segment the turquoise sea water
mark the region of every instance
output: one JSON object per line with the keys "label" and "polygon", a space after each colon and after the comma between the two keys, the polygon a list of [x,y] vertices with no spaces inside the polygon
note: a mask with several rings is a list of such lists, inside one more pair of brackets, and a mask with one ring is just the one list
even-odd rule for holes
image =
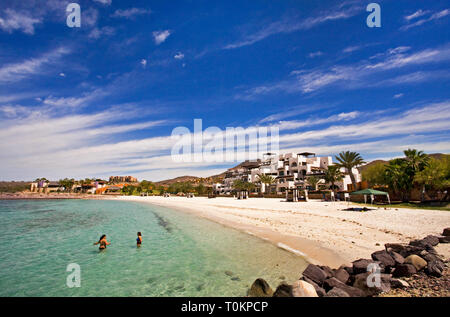
{"label": "turquoise sea water", "polygon": [[[24,200],[20,201],[0,201],[0,296],[245,296],[250,285],[258,277],[265,278],[274,288],[284,279],[290,283],[299,277],[306,264],[303,259],[260,239],[186,213],[165,208],[135,202],[84,200]],[[66,286],[66,278],[70,273],[66,269],[69,263],[78,263],[81,268],[81,287],[70,288]],[[98,252],[98,246],[92,246],[104,232],[111,244],[106,251]],[[136,231],[142,231],[143,243],[141,248],[136,248]]]}

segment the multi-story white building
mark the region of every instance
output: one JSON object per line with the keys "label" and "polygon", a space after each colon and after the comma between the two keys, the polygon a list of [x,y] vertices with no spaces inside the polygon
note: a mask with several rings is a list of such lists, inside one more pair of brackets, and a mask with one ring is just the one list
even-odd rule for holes
{"label": "multi-story white building", "polygon": [[[238,180],[242,180],[257,184],[257,192],[270,192],[283,193],[288,189],[305,189],[309,187],[308,178],[314,176],[320,179],[319,184],[325,184],[324,176],[328,166],[333,165],[332,156],[316,157],[314,153],[304,152],[299,154],[291,153],[281,154],[267,153],[261,161],[256,161],[252,162],[246,161],[237,168],[229,169],[226,173],[224,180],[220,187],[220,193],[228,193],[232,191],[234,181]],[[340,168],[344,176],[343,180],[334,184],[342,191],[348,190],[348,185],[351,184],[351,178],[345,168]],[[274,183],[266,190],[266,184],[260,184],[259,179],[259,175],[271,175],[274,179]],[[361,175],[357,169],[353,167],[352,171],[355,177],[356,182],[361,182]]]}

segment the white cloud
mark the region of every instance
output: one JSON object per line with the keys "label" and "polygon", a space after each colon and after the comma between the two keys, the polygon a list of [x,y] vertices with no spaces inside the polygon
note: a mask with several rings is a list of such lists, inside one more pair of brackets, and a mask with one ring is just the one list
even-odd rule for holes
{"label": "white cloud", "polygon": [[323,55],[323,52],[319,51],[315,52],[313,52],[308,55],[309,58],[313,58],[318,57]]}
{"label": "white cloud", "polygon": [[111,5],[112,1],[113,0],[95,0],[93,1],[98,2],[104,5]]}
{"label": "white cloud", "polygon": [[441,71],[433,71],[427,72],[423,71],[411,73],[392,78],[388,78],[381,80],[371,81],[370,79],[380,73],[396,69],[405,68],[409,66],[431,63],[437,63],[450,60],[450,46],[446,46],[432,49],[425,49],[421,51],[406,54],[410,47],[399,47],[387,50],[387,52],[380,54],[376,54],[382,59],[377,59],[363,60],[354,64],[337,65],[330,67],[320,67],[308,70],[296,70],[291,72],[291,76],[296,77],[293,79],[288,79],[247,89],[244,93],[240,93],[236,95],[236,99],[251,99],[258,95],[262,95],[278,91],[283,91],[287,93],[301,92],[308,93],[321,89],[332,84],[338,84],[342,87],[347,88],[354,88],[363,86],[369,86],[393,85],[398,84],[423,82],[431,79],[448,77]]}
{"label": "white cloud", "polygon": [[410,24],[407,24],[401,27],[400,30],[408,30],[408,29],[422,25],[431,21],[437,20],[445,17],[449,15],[450,15],[450,10],[448,9],[446,9],[439,12],[437,12],[431,15],[430,17],[422,19]]}
{"label": "white cloud", "polygon": [[58,75],[61,77],[66,77],[65,73],[62,72]]}
{"label": "white cloud", "polygon": [[400,93],[396,94],[392,97],[395,99],[397,99],[402,97],[405,95],[403,93]]}
{"label": "white cloud", "polygon": [[411,14],[404,17],[405,20],[409,21],[413,19],[417,18],[424,15],[428,13],[430,11],[424,11],[421,9],[419,9],[419,10]]}
{"label": "white cloud", "polygon": [[[170,151],[175,141],[167,135],[138,139],[115,141],[109,136],[130,131],[145,129],[168,123],[158,120],[136,123],[123,123],[125,119],[132,119],[128,113],[108,110],[100,113],[80,115],[72,115],[54,118],[44,114],[39,117],[26,117],[21,119],[9,120],[0,125],[0,174],[6,179],[31,179],[43,176],[54,179],[65,177],[82,178],[95,175],[101,177],[119,173],[131,173],[141,178],[145,175],[147,179],[166,178],[170,175],[178,175],[198,171],[205,175],[216,174],[224,169],[216,167],[225,163],[205,162],[188,162],[179,164],[172,161]],[[277,124],[281,131],[310,127],[310,130],[280,135],[280,147],[283,152],[298,149],[308,150],[325,154],[336,153],[343,150],[354,150],[368,154],[399,152],[410,146],[418,149],[448,152],[450,148],[450,142],[441,136],[449,129],[448,122],[450,118],[450,102],[446,101],[415,108],[401,113],[393,114],[388,110],[383,117],[378,116],[371,109],[364,113],[354,111],[333,115],[327,118],[310,119],[299,121],[285,121]],[[339,120],[356,120],[356,123],[337,124]],[[332,124],[326,128],[317,125],[325,123]],[[14,109],[4,109],[13,115]],[[257,127],[247,127],[248,131]],[[121,123],[116,123],[119,117]]]}
{"label": "white cloud", "polygon": [[119,9],[117,10],[110,16],[120,18],[132,19],[139,15],[151,14],[151,10],[139,8],[131,8],[129,9],[123,9],[125,10]]}
{"label": "white cloud", "polygon": [[114,28],[109,26],[107,26],[100,28],[100,29],[96,27],[92,29],[88,36],[91,39],[98,39],[101,37],[103,37],[110,36],[115,34],[115,30]]}
{"label": "white cloud", "polygon": [[9,33],[18,30],[30,35],[34,34],[35,30],[35,24],[43,23],[40,18],[34,18],[23,13],[17,12],[13,10],[8,8],[9,9],[5,9],[3,17],[0,15],[0,29]]}
{"label": "white cloud", "polygon": [[162,31],[154,31],[152,34],[156,45],[158,45],[162,43],[169,37],[171,33],[170,30],[164,30]]}
{"label": "white cloud", "polygon": [[306,30],[314,27],[329,21],[345,19],[349,18],[358,14],[361,8],[360,5],[352,5],[350,8],[341,9],[348,4],[344,3],[337,8],[331,8],[331,10],[324,12],[317,16],[304,19],[295,18],[295,19],[290,18],[271,23],[263,28],[259,31],[248,35],[243,39],[225,46],[224,49],[233,49],[251,45],[273,35],[284,33],[290,33],[302,30]]}
{"label": "white cloud", "polygon": [[175,54],[174,57],[176,59],[180,60],[184,58],[184,54],[180,52],[179,52]]}
{"label": "white cloud", "polygon": [[8,64],[0,68],[0,83],[9,83],[19,81],[25,78],[39,73],[40,75],[43,71],[43,66],[48,65],[54,63],[60,59],[64,55],[68,54],[70,51],[69,49],[62,47],[54,50],[48,53],[44,54],[39,57],[29,59],[18,63]]}
{"label": "white cloud", "polygon": [[143,67],[144,68],[145,68],[147,64],[147,60],[146,59],[142,59],[140,62],[140,63]]}

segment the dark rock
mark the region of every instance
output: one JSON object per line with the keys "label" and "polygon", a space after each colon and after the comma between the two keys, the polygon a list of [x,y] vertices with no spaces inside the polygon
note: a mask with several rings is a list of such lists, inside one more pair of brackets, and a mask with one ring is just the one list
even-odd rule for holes
{"label": "dark rock", "polygon": [[224,273],[228,276],[230,276],[230,277],[234,275],[233,272],[229,271],[225,271]]}
{"label": "dark rock", "polygon": [[252,285],[248,293],[249,298],[250,297],[270,297],[273,295],[273,291],[269,285],[264,279],[260,278],[255,280],[255,281]]}
{"label": "dark rock", "polygon": [[344,265],[339,268],[341,268],[345,270],[349,275],[352,275],[353,273],[353,267],[344,266]]}
{"label": "dark rock", "polygon": [[385,267],[391,267],[395,266],[395,262],[391,255],[386,251],[385,250],[381,250],[381,251],[374,252],[371,256],[373,260],[381,262]]}
{"label": "dark rock", "polygon": [[400,244],[396,243],[388,243],[384,245],[386,246],[385,247],[386,251],[390,252],[391,251],[396,252],[400,254],[405,248],[405,245]]}
{"label": "dark rock", "polygon": [[[378,286],[374,277],[371,272],[365,272],[367,273],[362,273],[355,276],[355,281],[353,287],[360,289],[365,293],[370,296],[374,296],[382,292],[387,292],[391,289],[390,279],[391,279],[389,274],[380,274],[380,282]],[[369,285],[367,280],[367,279],[369,279]],[[370,283],[372,281],[373,285]]]}
{"label": "dark rock", "polygon": [[334,277],[333,277],[324,281],[323,285],[325,290],[328,292],[330,290],[335,287],[341,287],[345,285],[345,284],[336,278]]}
{"label": "dark rock", "polygon": [[330,267],[326,266],[318,266],[326,273],[327,277],[326,277],[327,279],[333,277],[334,275],[333,276],[333,271]]}
{"label": "dark rock", "polygon": [[445,236],[450,236],[450,226],[449,228],[445,228],[443,231],[442,235]]}
{"label": "dark rock", "polygon": [[350,295],[342,289],[336,287],[332,289],[323,297],[350,297]]}
{"label": "dark rock", "polygon": [[430,261],[425,269],[425,273],[428,275],[436,277],[441,277],[444,269],[445,267],[444,263],[440,261]]}
{"label": "dark rock", "polygon": [[350,276],[348,272],[344,269],[340,268],[340,269],[334,271],[334,277],[345,284],[346,283],[348,282]]}
{"label": "dark rock", "polygon": [[438,237],[440,243],[450,243],[450,236],[441,236],[443,237]]}
{"label": "dark rock", "polygon": [[278,286],[273,295],[273,297],[293,297],[292,288],[292,286],[284,282]]}
{"label": "dark rock", "polygon": [[423,240],[428,243],[432,246],[435,246],[439,244],[439,238],[437,236],[431,235],[427,235],[429,236],[426,236]]}
{"label": "dark rock", "polygon": [[398,264],[403,264],[404,262],[404,257],[398,253],[393,251],[392,251],[389,253],[397,265]]}
{"label": "dark rock", "polygon": [[393,272],[393,277],[408,277],[412,275],[417,273],[417,271],[415,267],[411,264],[398,264]]}
{"label": "dark rock", "polygon": [[326,293],[326,291],[316,283],[310,279],[304,276],[300,279],[312,284],[316,291],[316,292],[319,297],[323,297]]}
{"label": "dark rock", "polygon": [[358,274],[367,272],[367,269],[370,263],[375,263],[375,261],[367,259],[360,259],[353,262],[353,274],[356,275]]}
{"label": "dark rock", "polygon": [[327,278],[327,274],[318,266],[317,265],[309,264],[307,268],[303,271],[302,275],[317,283],[320,287],[324,281]]}
{"label": "dark rock", "polygon": [[419,247],[423,249],[426,249],[428,247],[432,247],[432,245],[427,241],[429,240],[421,239],[416,239],[418,240],[414,240],[410,241],[409,245]]}
{"label": "dark rock", "polygon": [[331,278],[324,281],[324,288],[329,291],[334,288],[338,288],[343,290],[344,291],[352,297],[366,297],[367,295],[365,292],[359,289],[352,286],[347,285],[335,278]]}
{"label": "dark rock", "polygon": [[443,262],[442,258],[438,255],[430,253],[426,251],[424,251],[420,253],[420,257],[422,257],[425,261],[429,262],[434,261],[438,261]]}

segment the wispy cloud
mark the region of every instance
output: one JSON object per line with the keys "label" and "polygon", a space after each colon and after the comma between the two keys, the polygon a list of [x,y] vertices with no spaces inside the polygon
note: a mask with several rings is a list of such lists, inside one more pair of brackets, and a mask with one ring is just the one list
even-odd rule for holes
{"label": "wispy cloud", "polygon": [[424,11],[421,8],[413,13],[404,17],[405,20],[408,21],[415,19],[429,13],[429,11],[428,10]]}
{"label": "wispy cloud", "polygon": [[309,59],[310,58],[313,58],[318,57],[324,55],[324,53],[320,51],[316,51],[318,52],[312,52],[308,54]]}
{"label": "wispy cloud", "polygon": [[162,31],[155,31],[152,33],[154,40],[155,44],[158,45],[164,42],[171,34],[170,30],[164,30]]}
{"label": "wispy cloud", "polygon": [[113,0],[93,0],[96,2],[100,3],[104,5],[111,5],[112,1]]}
{"label": "wispy cloud", "polygon": [[98,28],[96,27],[91,30],[88,35],[89,38],[92,39],[98,39],[102,37],[105,37],[110,36],[115,34],[115,30],[114,28],[109,26],[104,26],[106,27]]}
{"label": "wispy cloud", "polygon": [[43,22],[40,18],[34,18],[24,13],[18,12],[9,8],[4,10],[3,16],[0,16],[0,29],[9,33],[18,30],[23,32],[23,33],[32,35],[35,31],[35,25]]}
{"label": "wispy cloud", "polygon": [[179,52],[175,54],[174,57],[176,59],[180,60],[184,58],[184,54],[180,52]]}
{"label": "wispy cloud", "polygon": [[114,12],[111,16],[112,17],[119,18],[132,19],[136,17],[136,16],[150,14],[152,10],[140,8],[136,8],[132,7],[134,8],[124,9],[119,9]]}
{"label": "wispy cloud", "polygon": [[[240,40],[226,45],[223,49],[234,49],[254,44],[276,34],[290,33],[302,30],[307,30],[324,23],[331,21],[345,19],[355,16],[361,9],[361,5],[354,5],[353,4],[348,8],[333,8],[316,16],[304,19],[294,18],[286,18],[280,21],[272,22],[255,33],[249,34]],[[344,6],[342,5],[338,7]]]}
{"label": "wispy cloud", "polygon": [[[414,27],[416,27],[435,20],[441,19],[449,15],[450,15],[450,9],[446,9],[441,11],[432,14],[432,15],[427,18],[421,19],[413,23],[407,24],[401,27],[402,28],[399,29],[404,31]],[[405,16],[405,20],[409,21],[419,16],[422,16],[430,12],[428,11],[424,12],[420,10],[417,12],[410,16],[411,18],[407,20]],[[413,16],[419,12],[420,11],[420,15]]]}
{"label": "wispy cloud", "polygon": [[7,83],[16,82],[35,74],[40,74],[44,73],[43,66],[51,64],[57,62],[61,57],[70,53],[70,50],[67,48],[61,47],[40,56],[40,57],[33,58],[16,63],[4,65],[4,66],[0,68],[0,83]]}
{"label": "wispy cloud", "polygon": [[420,82],[442,76],[446,77],[445,72],[439,71],[422,71],[401,75],[396,75],[390,78],[379,80],[374,83],[368,79],[382,72],[386,72],[411,66],[432,63],[436,63],[450,60],[450,46],[446,46],[432,49],[427,49],[420,51],[407,54],[409,47],[403,46],[387,50],[385,53],[378,54],[377,59],[363,60],[354,64],[335,65],[329,68],[323,67],[307,70],[303,69],[291,71],[291,75],[295,79],[287,79],[277,82],[258,86],[237,94],[235,98],[242,99],[252,99],[257,96],[280,91],[291,93],[297,92],[308,93],[321,89],[332,84],[338,84],[345,88],[355,88],[365,84],[366,87],[375,86],[379,86],[383,84],[390,85]]}

